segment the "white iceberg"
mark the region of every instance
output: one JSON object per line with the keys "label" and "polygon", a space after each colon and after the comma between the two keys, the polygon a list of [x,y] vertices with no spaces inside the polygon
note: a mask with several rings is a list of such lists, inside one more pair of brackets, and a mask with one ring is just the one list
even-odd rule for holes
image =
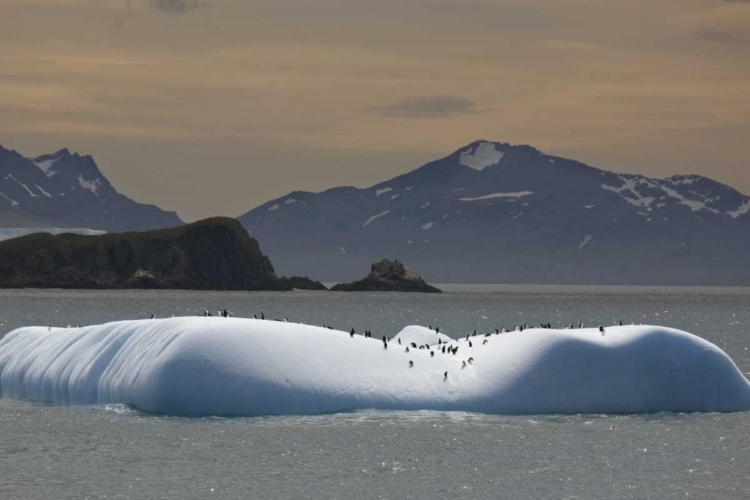
{"label": "white iceberg", "polygon": [[[305,325],[252,319],[191,317],[159,320],[123,321],[82,328],[25,327],[12,331],[0,340],[0,396],[59,404],[126,404],[145,411],[175,415],[226,415],[321,414],[365,409],[410,410],[450,410],[499,414],[701,412],[726,412],[750,410],[750,384],[723,350],[691,334],[667,328],[648,326],[608,327],[603,335],[596,329],[568,330],[533,329],[497,335],[471,337],[472,348],[465,339],[450,343],[459,350],[451,355],[434,346],[436,332],[412,327],[390,341],[386,350],[381,339]],[[431,343],[434,349],[406,351],[401,342]]]}

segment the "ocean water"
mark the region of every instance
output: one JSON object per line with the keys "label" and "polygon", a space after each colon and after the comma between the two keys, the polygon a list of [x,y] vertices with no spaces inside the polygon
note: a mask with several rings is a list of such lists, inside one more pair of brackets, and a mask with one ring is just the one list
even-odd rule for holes
{"label": "ocean water", "polygon": [[[585,499],[750,498],[750,414],[696,414],[540,416],[508,417],[459,413],[367,411],[314,417],[222,418],[176,418],[142,413],[122,406],[58,407],[23,401],[0,400],[0,499],[93,498],[293,498],[434,499],[438,498]],[[143,317],[200,314],[205,309],[225,308],[242,317],[257,314],[344,329],[371,330],[375,336],[392,335],[408,324],[431,325],[454,337],[524,323],[585,324],[652,323],[683,329],[699,335],[723,348],[746,375],[750,369],[750,289],[453,286],[441,295],[328,293],[324,292],[263,293],[228,292],[0,290],[0,334],[25,325],[80,325]]]}

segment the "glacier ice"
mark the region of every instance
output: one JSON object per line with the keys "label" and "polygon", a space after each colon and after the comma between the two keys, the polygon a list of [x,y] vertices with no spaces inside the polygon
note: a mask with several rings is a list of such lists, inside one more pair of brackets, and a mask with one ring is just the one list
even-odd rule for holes
{"label": "glacier ice", "polygon": [[[0,340],[0,396],[59,404],[126,404],[145,411],[175,415],[225,415],[321,414],[371,408],[393,410],[450,410],[499,414],[701,412],[750,410],[750,385],[729,357],[715,345],[686,332],[655,326],[607,327],[603,336],[595,329],[567,330],[534,329],[497,335],[471,337],[472,348],[465,339],[450,342],[459,349],[455,354],[445,354],[433,344],[449,339],[422,327],[407,327],[384,348],[382,340],[306,325],[250,319],[186,317],[166,319],[123,321],[81,328],[24,327],[10,332]],[[408,354],[401,343],[432,344],[435,351],[412,349]]]}

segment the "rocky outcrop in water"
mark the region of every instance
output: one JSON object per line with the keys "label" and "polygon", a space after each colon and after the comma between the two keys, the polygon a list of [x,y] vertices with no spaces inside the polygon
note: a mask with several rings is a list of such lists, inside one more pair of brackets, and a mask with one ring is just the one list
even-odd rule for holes
{"label": "rocky outcrop in water", "polygon": [[437,293],[443,293],[439,289],[429,285],[414,271],[405,267],[402,263],[397,260],[392,261],[384,259],[372,265],[370,274],[362,280],[347,283],[337,284],[330,289],[333,291],[385,291],[408,292]]}

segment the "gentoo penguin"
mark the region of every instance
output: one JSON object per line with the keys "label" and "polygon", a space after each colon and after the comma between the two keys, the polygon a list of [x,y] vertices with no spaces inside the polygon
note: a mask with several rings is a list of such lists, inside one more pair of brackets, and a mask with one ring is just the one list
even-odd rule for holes
{"label": "gentoo penguin", "polygon": [[454,356],[457,352],[459,347],[457,346],[456,345],[453,349],[453,354]]}
{"label": "gentoo penguin", "polygon": [[417,346],[415,342],[412,342],[411,345],[411,347],[416,348],[417,348]]}
{"label": "gentoo penguin", "polygon": [[258,319],[256,314],[253,314],[253,317],[254,319]]}
{"label": "gentoo penguin", "polygon": [[223,309],[222,314],[223,317],[229,317],[229,312],[225,309]]}
{"label": "gentoo penguin", "polygon": [[[497,328],[495,328],[495,333],[499,335],[500,332],[499,332]],[[504,328],[503,326],[503,330],[504,332]]]}
{"label": "gentoo penguin", "polygon": [[383,344],[384,350],[387,350],[387,344],[384,340]]}
{"label": "gentoo penguin", "polygon": [[434,351],[430,351],[430,356],[433,357],[434,357]]}
{"label": "gentoo penguin", "polygon": [[447,380],[448,378],[448,371],[445,371],[444,374],[444,380]]}
{"label": "gentoo penguin", "polygon": [[471,348],[473,346],[471,341],[469,341],[469,347]]}
{"label": "gentoo penguin", "polygon": [[442,353],[444,354],[446,351],[446,345],[443,345],[442,348]]}
{"label": "gentoo penguin", "polygon": [[583,329],[584,325],[584,323],[585,322],[581,321],[579,323],[579,329]]}
{"label": "gentoo penguin", "polygon": [[412,368],[414,364],[413,361],[410,360],[409,363],[409,367]]}
{"label": "gentoo penguin", "polygon": [[468,359],[468,363],[471,364],[473,363],[473,357],[471,357]]}
{"label": "gentoo penguin", "polygon": [[467,364],[466,361],[462,361],[462,369],[466,367]]}
{"label": "gentoo penguin", "polygon": [[477,330],[475,329],[472,335],[472,336],[476,337],[477,333]]}
{"label": "gentoo penguin", "polygon": [[604,336],[605,332],[605,330],[603,326],[601,324],[599,327],[599,330],[602,336]]}
{"label": "gentoo penguin", "polygon": [[483,345],[487,344],[488,342],[488,340],[486,339],[483,341]]}
{"label": "gentoo penguin", "polygon": [[439,345],[443,344],[442,343],[441,339],[439,339],[438,344]]}
{"label": "gentoo penguin", "polygon": [[431,325],[429,325],[428,323],[428,327],[431,331],[432,329]]}
{"label": "gentoo penguin", "polygon": [[469,340],[470,335],[468,334],[467,333],[466,340],[466,341],[470,341]]}
{"label": "gentoo penguin", "polygon": [[350,331],[350,337],[353,338],[355,333],[355,331],[353,327]]}
{"label": "gentoo penguin", "polygon": [[435,329],[436,334],[439,333],[440,329],[441,328],[437,327]]}
{"label": "gentoo penguin", "polygon": [[265,317],[263,312],[261,312],[261,320],[265,320]]}
{"label": "gentoo penguin", "polygon": [[405,352],[408,353],[410,352],[408,345],[405,349]]}
{"label": "gentoo penguin", "polygon": [[619,326],[624,326],[622,324],[622,320],[619,321]]}
{"label": "gentoo penguin", "polygon": [[401,340],[399,337],[398,342],[398,344],[401,345]]}

